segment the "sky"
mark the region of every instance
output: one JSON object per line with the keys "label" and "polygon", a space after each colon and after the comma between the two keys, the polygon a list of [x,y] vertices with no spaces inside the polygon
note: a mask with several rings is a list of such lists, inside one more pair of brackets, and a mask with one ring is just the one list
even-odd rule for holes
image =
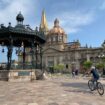
{"label": "sky", "polygon": [[[49,29],[50,29],[53,27],[54,21],[57,17],[59,19],[60,25],[65,31],[65,34],[66,32],[68,38],[68,42],[71,42],[75,40],[79,40],[81,44],[81,46],[85,46],[86,44],[89,46],[96,47],[100,47],[103,42],[105,39],[105,0],[0,0],[0,24],[2,24],[2,23],[7,26],[10,21],[13,27],[14,26],[18,23],[16,23],[16,18],[17,14],[21,11],[25,19],[24,22],[24,24],[29,24],[34,30],[37,25],[39,27],[41,19],[42,11],[44,8],[46,15],[47,21]],[[0,54],[2,49],[3,48],[0,48]]]}

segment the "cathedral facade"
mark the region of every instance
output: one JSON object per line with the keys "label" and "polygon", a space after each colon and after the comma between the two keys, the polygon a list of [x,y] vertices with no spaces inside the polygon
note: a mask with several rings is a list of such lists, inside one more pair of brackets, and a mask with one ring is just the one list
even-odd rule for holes
{"label": "cathedral facade", "polygon": [[98,48],[94,47],[96,48],[88,47],[87,45],[84,47],[82,47],[79,41],[80,40],[77,40],[73,42],[67,42],[67,35],[63,28],[61,28],[60,23],[60,21],[56,18],[54,21],[54,25],[52,29],[49,29],[47,25],[47,21],[46,18],[45,13],[43,10],[42,15],[40,27],[40,30],[44,32],[45,34],[46,39],[46,43],[43,46],[43,52],[42,59],[43,57],[42,62],[44,70],[45,69],[50,69],[48,68],[53,67],[57,65],[62,65],[64,66],[64,70],[69,70],[70,72],[73,68],[81,70],[79,69],[83,68],[81,66],[82,62],[87,60],[88,61],[92,61],[94,64],[98,62],[100,58],[99,57],[100,54],[104,54],[105,50],[104,48],[105,42],[103,43],[101,47],[96,47]]}

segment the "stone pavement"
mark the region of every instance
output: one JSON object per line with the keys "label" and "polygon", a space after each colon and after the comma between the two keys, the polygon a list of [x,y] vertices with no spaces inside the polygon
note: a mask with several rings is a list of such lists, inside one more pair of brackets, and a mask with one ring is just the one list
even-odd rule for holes
{"label": "stone pavement", "polygon": [[[50,79],[46,80],[36,80],[32,82],[8,82],[0,81],[0,105],[105,105],[105,95],[101,96],[97,93],[97,91],[92,92],[89,90],[87,85],[88,79],[78,78],[72,78],[64,76],[52,76]],[[105,80],[101,80],[101,81],[105,87]]]}

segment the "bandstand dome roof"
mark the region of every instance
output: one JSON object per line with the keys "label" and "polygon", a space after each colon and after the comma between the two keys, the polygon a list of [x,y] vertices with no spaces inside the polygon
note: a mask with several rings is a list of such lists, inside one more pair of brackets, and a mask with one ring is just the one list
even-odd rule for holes
{"label": "bandstand dome roof", "polygon": [[19,13],[16,17],[16,20],[19,21],[23,21],[24,19],[23,15],[22,15],[20,11]]}
{"label": "bandstand dome roof", "polygon": [[56,18],[54,22],[54,26],[53,27],[49,32],[50,35],[53,35],[51,34],[55,35],[56,34],[61,35],[65,35],[65,30],[64,32],[63,27],[62,29],[59,25],[59,20]]}

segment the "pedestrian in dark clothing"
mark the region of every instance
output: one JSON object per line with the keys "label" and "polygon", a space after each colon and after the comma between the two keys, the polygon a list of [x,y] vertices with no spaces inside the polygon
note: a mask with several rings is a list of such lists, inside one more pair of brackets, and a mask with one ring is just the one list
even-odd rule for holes
{"label": "pedestrian in dark clothing", "polygon": [[78,73],[78,69],[75,70],[75,74],[77,77]]}

